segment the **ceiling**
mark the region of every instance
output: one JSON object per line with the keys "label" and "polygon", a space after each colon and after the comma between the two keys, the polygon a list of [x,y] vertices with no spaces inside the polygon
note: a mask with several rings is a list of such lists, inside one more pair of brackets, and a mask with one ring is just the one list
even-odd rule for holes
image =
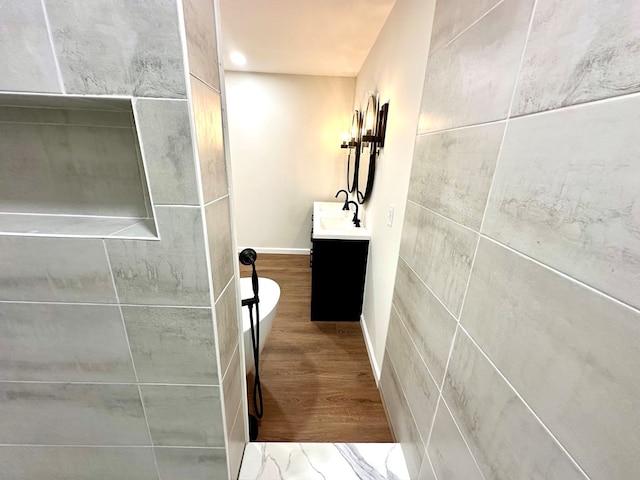
{"label": "ceiling", "polygon": [[[387,18],[395,0],[220,0],[221,14],[221,30],[223,61],[226,70],[295,74],[339,76],[356,76]],[[232,64],[230,54],[236,50],[245,55],[247,62],[243,67]]]}

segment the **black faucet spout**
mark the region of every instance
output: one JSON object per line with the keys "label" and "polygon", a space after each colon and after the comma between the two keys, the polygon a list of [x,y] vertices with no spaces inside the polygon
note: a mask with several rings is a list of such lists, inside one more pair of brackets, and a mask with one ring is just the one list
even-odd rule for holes
{"label": "black faucet spout", "polygon": [[359,227],[361,226],[361,222],[358,217],[358,210],[359,208],[357,203],[353,201],[349,201],[345,204],[347,205],[347,209],[349,209],[349,205],[351,204],[355,205],[355,212],[352,221],[356,227],[360,228]]}
{"label": "black faucet spout", "polygon": [[347,191],[343,189],[341,189],[335,194],[335,198],[337,198],[340,193],[343,192],[345,193],[345,202],[342,208],[342,210],[349,210],[348,203],[349,199],[349,195]]}

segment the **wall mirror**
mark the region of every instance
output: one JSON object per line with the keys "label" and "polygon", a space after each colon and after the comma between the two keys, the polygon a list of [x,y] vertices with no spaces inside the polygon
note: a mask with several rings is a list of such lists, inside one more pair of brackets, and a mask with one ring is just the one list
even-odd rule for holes
{"label": "wall mirror", "polygon": [[357,188],[357,180],[358,171],[357,167],[359,163],[360,155],[361,151],[360,146],[361,138],[362,118],[361,113],[357,110],[355,110],[352,116],[350,131],[350,137],[347,146],[349,150],[347,160],[347,188],[349,193],[353,193]]}
{"label": "wall mirror", "polygon": [[368,94],[367,102],[362,119],[362,137],[360,153],[356,168],[357,172],[357,182],[356,186],[357,194],[357,199],[360,204],[364,204],[370,196],[373,186],[375,174],[377,147],[376,139],[378,120],[378,100],[376,94]]}

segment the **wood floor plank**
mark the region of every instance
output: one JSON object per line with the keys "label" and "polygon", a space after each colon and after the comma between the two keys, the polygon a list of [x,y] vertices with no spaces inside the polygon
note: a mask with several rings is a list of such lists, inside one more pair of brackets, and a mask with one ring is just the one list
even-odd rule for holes
{"label": "wood floor plank", "polygon": [[[258,441],[309,442],[393,442],[392,437],[371,369],[360,325],[356,322],[311,322],[310,317],[311,275],[308,255],[292,255],[259,254],[256,264],[259,276],[274,279],[281,287],[281,297],[275,321],[262,354],[260,371],[264,401],[264,418],[260,420]],[[248,395],[250,410],[253,411],[253,375],[248,375]],[[251,276],[251,268],[240,264],[241,277]]]}

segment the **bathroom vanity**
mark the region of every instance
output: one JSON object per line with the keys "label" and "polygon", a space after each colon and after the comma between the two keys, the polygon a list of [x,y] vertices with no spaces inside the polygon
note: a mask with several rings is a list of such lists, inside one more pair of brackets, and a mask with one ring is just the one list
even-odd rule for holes
{"label": "bathroom vanity", "polygon": [[347,212],[342,210],[343,202],[314,202],[311,236],[312,247],[310,257],[312,272],[311,321],[359,321],[361,314],[370,237],[370,230],[363,226],[356,228],[351,221],[354,211]]}

